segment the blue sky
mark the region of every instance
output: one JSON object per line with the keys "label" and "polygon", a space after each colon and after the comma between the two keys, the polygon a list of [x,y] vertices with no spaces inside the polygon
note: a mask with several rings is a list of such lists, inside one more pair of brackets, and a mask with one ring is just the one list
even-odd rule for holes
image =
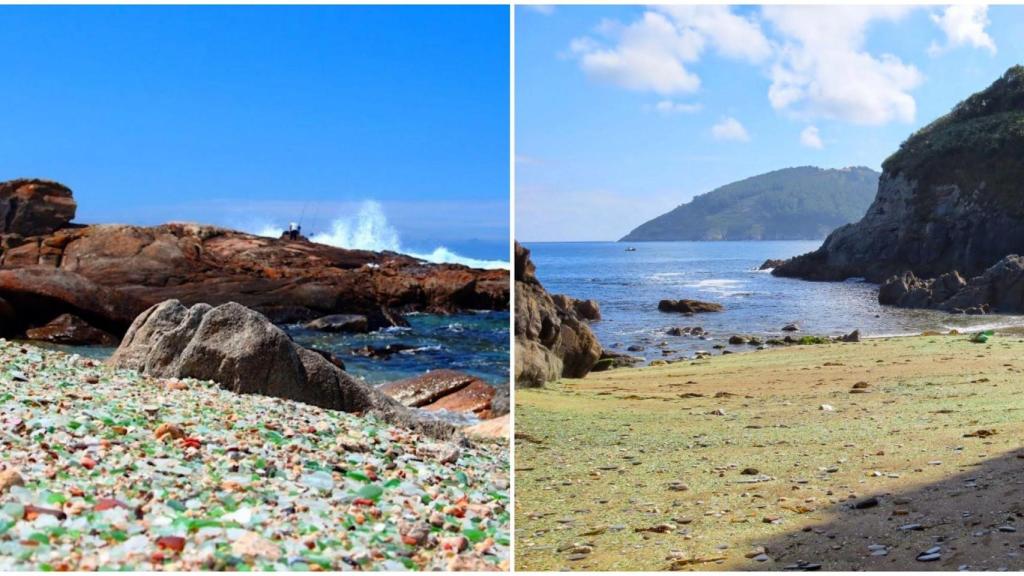
{"label": "blue sky", "polygon": [[334,218],[354,218],[367,199],[377,201],[407,250],[429,251],[441,244],[471,257],[507,259],[509,195],[509,21],[508,7],[0,7],[0,67],[4,80],[0,106],[0,180],[23,176],[56,179],[73,188],[79,204],[78,221],[154,224],[170,220],[194,220],[254,230],[298,219],[305,206],[304,229],[327,229]]}
{"label": "blue sky", "polygon": [[588,6],[520,7],[516,14],[516,235],[521,241],[615,240],[646,220],[715,187],[774,169],[803,165],[830,167],[865,165],[880,171],[881,162],[913,131],[946,112],[960,100],[990,84],[1010,66],[1024,62],[1024,8],[1007,6],[979,7],[700,7]]}

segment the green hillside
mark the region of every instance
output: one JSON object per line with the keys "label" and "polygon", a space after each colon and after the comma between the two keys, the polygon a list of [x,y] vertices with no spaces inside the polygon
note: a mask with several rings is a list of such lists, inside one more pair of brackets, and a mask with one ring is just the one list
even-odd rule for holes
{"label": "green hillside", "polygon": [[689,240],[782,240],[821,239],[838,226],[860,220],[875,196],[880,174],[866,167],[824,169],[808,166],[782,169],[735,182],[695,197],[691,201],[641,225],[624,237],[621,241]]}

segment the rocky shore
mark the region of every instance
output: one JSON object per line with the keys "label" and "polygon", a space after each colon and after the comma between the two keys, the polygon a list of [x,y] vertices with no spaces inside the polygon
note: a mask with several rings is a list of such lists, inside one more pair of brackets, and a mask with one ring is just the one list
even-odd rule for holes
{"label": "rocky shore", "polygon": [[535,276],[535,268],[528,250],[515,242],[516,311],[515,316],[515,384],[519,387],[537,387],[561,377],[584,377],[602,357],[602,348],[586,321],[600,319],[599,305],[594,301],[580,301],[564,295],[550,295]]}
{"label": "rocky shore", "polygon": [[1024,171],[1024,67],[1014,66],[987,88],[958,104],[952,111],[910,136],[884,163],[877,196],[861,221],[835,229],[818,250],[792,259],[774,267],[773,275],[835,282],[857,276],[889,287],[883,290],[884,303],[903,306],[940,308],[946,310],[1024,312],[1019,288],[1011,287],[1012,297],[999,287],[990,292],[989,287],[1007,282],[991,282],[992,277],[1013,264],[1002,259],[1024,253],[1024,197],[1018,192]]}
{"label": "rocky shore", "polygon": [[365,316],[368,330],[401,324],[403,312],[447,313],[473,309],[507,310],[509,306],[509,272],[502,270],[479,270],[451,264],[432,264],[396,253],[342,249],[310,242],[260,237],[228,229],[198,224],[172,223],[154,227],[72,224],[77,205],[69,188],[52,181],[23,179],[0,183],[0,336],[24,336],[27,330],[42,330],[36,334],[59,333],[64,341],[75,339],[60,327],[70,321],[93,330],[78,330],[85,340],[120,338],[140,312],[159,302],[174,298],[187,305],[203,303],[215,306],[233,301],[262,313],[275,322],[305,322],[336,313]]}
{"label": "rocky shore", "polygon": [[448,441],[424,435],[369,414],[359,415],[257,394],[238,394],[210,381],[184,377],[158,377],[106,366],[88,359],[0,340],[0,416],[4,424],[0,489],[0,570],[197,570],[508,569],[509,493],[508,444],[502,441]]}

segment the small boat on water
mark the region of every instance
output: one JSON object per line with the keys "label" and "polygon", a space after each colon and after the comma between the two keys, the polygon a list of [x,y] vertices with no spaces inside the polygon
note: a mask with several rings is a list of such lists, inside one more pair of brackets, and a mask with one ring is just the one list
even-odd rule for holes
{"label": "small boat on water", "polygon": [[637,251],[637,249],[633,247],[628,247],[624,250],[627,252],[633,252]]}

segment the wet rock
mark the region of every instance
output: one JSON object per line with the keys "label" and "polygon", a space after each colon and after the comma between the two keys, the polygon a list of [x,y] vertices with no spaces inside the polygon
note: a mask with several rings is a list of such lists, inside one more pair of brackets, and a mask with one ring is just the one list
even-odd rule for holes
{"label": "wet rock", "polygon": [[305,328],[318,331],[336,333],[342,332],[351,333],[366,333],[369,329],[368,319],[365,315],[355,314],[335,314],[321,317],[308,323],[304,324]]}
{"label": "wet rock", "polygon": [[787,332],[793,332],[798,331],[801,329],[795,324],[788,324],[781,329],[781,330]]}
{"label": "wet rock", "polygon": [[724,308],[721,304],[687,299],[674,300],[664,299],[659,302],[658,306],[658,310],[664,312],[675,312],[688,314],[714,312],[721,312]]}

